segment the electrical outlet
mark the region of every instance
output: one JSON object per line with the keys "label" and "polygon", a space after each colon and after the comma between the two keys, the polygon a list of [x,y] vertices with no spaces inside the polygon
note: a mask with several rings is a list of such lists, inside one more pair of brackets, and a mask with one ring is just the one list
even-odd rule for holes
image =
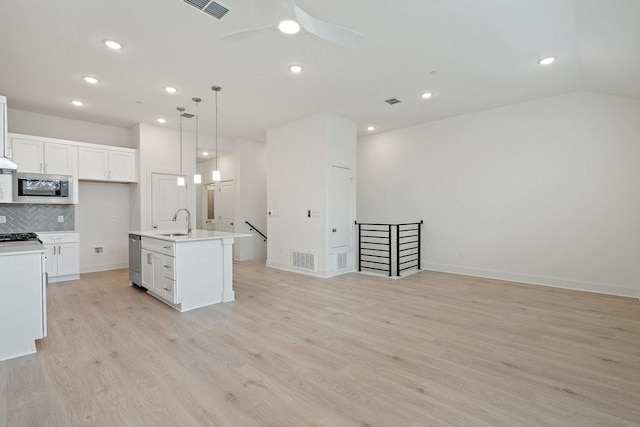
{"label": "electrical outlet", "polygon": [[5,222],[6,224],[6,216],[2,215],[1,217],[0,215],[0,223],[4,224]]}
{"label": "electrical outlet", "polygon": [[103,253],[103,247],[94,247],[94,253],[99,254]]}
{"label": "electrical outlet", "polygon": [[59,215],[58,218],[58,223],[64,223],[64,217],[63,215]]}

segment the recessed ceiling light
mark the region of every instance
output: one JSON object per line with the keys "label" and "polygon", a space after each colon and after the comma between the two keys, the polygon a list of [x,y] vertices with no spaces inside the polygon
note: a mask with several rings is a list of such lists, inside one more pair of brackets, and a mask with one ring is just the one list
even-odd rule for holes
{"label": "recessed ceiling light", "polygon": [[368,126],[367,129],[367,131],[371,131],[370,132],[375,130],[376,128],[373,126]]}
{"label": "recessed ceiling light", "polygon": [[174,94],[178,91],[177,88],[169,86],[164,87],[164,89],[167,93]]}
{"label": "recessed ceiling light", "polygon": [[282,32],[286,34],[295,34],[299,32],[300,30],[300,26],[298,22],[291,20],[282,20],[278,25],[278,29]]}
{"label": "recessed ceiling light", "polygon": [[78,107],[82,107],[84,104],[85,103],[79,100],[70,100],[70,101],[74,106]]}
{"label": "recessed ceiling light", "polygon": [[546,57],[539,60],[538,63],[541,65],[548,65],[552,63],[556,60],[556,57],[552,57]]}
{"label": "recessed ceiling light", "polygon": [[99,81],[100,80],[96,78],[91,76],[84,76],[83,78],[85,82],[92,84],[97,84]]}
{"label": "recessed ceiling light", "polygon": [[166,119],[162,118],[157,118],[156,121],[161,124],[162,124],[166,123]]}
{"label": "recessed ceiling light", "polygon": [[296,65],[298,64],[289,66],[289,70],[293,73],[299,73],[303,71],[303,67],[300,65]]}
{"label": "recessed ceiling light", "polygon": [[424,99],[428,99],[432,97],[434,95],[430,92],[425,92],[421,94],[421,97]]}
{"label": "recessed ceiling light", "polygon": [[111,49],[115,50],[119,50],[123,48],[123,45],[120,43],[116,41],[107,39],[103,41],[104,44]]}
{"label": "recessed ceiling light", "polygon": [[204,156],[208,156],[210,154],[207,152],[202,152],[203,157]]}

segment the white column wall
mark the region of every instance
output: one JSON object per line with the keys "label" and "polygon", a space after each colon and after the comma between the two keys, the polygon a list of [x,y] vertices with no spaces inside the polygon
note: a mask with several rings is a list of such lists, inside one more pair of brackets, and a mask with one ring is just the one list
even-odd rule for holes
{"label": "white column wall", "polygon": [[576,92],[546,99],[498,108],[362,138],[358,141],[358,220],[365,222],[403,222],[423,220],[423,268],[428,269],[631,296],[640,296],[640,118],[640,101],[586,92]]}

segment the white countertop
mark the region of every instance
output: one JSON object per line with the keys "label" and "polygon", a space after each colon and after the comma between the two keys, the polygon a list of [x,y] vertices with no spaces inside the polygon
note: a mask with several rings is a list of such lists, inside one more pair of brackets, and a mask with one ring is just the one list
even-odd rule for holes
{"label": "white countertop", "polygon": [[45,252],[45,249],[43,245],[36,241],[19,241],[17,242],[0,242],[0,255],[11,255],[29,253]]}
{"label": "white countertop", "polygon": [[[163,230],[141,231],[130,231],[129,234],[139,235],[143,237],[150,237],[159,239],[178,243],[183,242],[210,240],[215,240],[229,238],[251,237],[251,234],[238,233],[214,231],[210,230],[194,229],[190,235],[186,235],[186,230],[181,229],[179,230]],[[166,234],[184,234],[182,235],[174,235],[170,236]]]}

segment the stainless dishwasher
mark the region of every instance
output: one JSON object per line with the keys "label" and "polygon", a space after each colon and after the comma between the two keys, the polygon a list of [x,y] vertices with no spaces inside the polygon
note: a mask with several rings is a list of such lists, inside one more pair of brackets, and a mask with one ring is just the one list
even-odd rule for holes
{"label": "stainless dishwasher", "polygon": [[133,234],[129,234],[129,279],[131,283],[140,286],[142,285],[141,276],[141,236]]}

